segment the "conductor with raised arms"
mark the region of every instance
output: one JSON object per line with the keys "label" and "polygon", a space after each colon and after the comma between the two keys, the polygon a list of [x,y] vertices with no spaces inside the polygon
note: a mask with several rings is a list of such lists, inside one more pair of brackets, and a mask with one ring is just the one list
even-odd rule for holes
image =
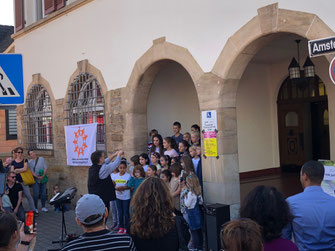
{"label": "conductor with raised arms", "polygon": [[[118,167],[121,161],[121,156],[125,153],[121,150],[106,158],[104,151],[96,151],[91,154],[92,165],[89,169],[88,176],[88,194],[95,194],[99,196],[103,201],[109,212],[110,205],[110,201],[116,199],[115,190],[110,174]],[[111,161],[116,155],[116,159],[112,162]]]}

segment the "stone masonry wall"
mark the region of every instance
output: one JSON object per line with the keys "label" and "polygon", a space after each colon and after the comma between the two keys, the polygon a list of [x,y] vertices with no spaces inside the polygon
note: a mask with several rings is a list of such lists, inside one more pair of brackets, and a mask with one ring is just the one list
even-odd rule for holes
{"label": "stone masonry wall", "polygon": [[[56,183],[60,186],[62,191],[73,186],[77,187],[78,191],[74,202],[87,192],[88,167],[72,166],[67,166],[66,156],[65,133],[64,126],[67,125],[65,107],[65,99],[58,99],[53,106],[53,151],[35,151],[37,155],[45,158],[48,168],[47,174],[49,178],[48,187],[48,198],[52,198],[53,187]],[[122,148],[123,146],[124,119],[121,110],[121,89],[115,89],[107,92],[105,99],[106,138],[106,148],[107,152],[112,153]],[[25,148],[26,145],[24,139],[24,124],[23,120],[24,106],[22,105],[17,107],[18,139],[18,143]]]}

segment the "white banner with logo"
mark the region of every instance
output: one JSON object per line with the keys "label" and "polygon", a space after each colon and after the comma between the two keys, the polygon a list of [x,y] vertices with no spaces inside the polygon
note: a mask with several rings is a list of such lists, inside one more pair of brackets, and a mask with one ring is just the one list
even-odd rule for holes
{"label": "white banner with logo", "polygon": [[97,122],[92,124],[85,124],[77,125],[65,126],[65,136],[67,159],[67,164],[71,166],[90,166],[92,165],[90,157],[93,152],[96,151]]}

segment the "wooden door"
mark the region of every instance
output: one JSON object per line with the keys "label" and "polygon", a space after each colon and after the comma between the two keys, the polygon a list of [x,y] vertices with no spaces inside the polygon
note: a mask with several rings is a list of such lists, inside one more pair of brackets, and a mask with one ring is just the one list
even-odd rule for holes
{"label": "wooden door", "polygon": [[304,110],[302,104],[278,104],[278,117],[279,133],[280,155],[280,160],[281,166],[295,165],[299,166],[304,164],[305,160],[304,143]]}
{"label": "wooden door", "polygon": [[328,106],[328,102],[322,101],[324,102],[315,102],[311,103],[311,116],[312,120],[313,152],[313,160],[324,159],[330,159],[330,153],[329,130],[329,125]]}

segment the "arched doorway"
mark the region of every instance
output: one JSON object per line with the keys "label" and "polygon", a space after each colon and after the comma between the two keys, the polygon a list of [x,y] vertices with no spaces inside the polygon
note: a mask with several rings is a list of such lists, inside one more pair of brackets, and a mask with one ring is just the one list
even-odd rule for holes
{"label": "arched doorway", "polygon": [[330,159],[329,123],[328,112],[328,102],[326,88],[322,80],[317,75],[303,86],[299,86],[287,77],[280,87],[277,100],[278,108],[278,122],[280,153],[280,165],[284,170],[303,165],[307,160]]}
{"label": "arched doorway", "polygon": [[[125,118],[125,130],[127,133],[123,135],[124,150],[129,157],[135,154],[139,154],[146,151],[148,138],[148,131],[154,127],[158,126],[158,131],[164,136],[171,136],[171,131],[167,128],[172,128],[171,120],[179,120],[178,109],[184,109],[180,104],[180,102],[189,104],[188,98],[183,96],[176,99],[180,92],[181,88],[188,86],[192,89],[192,100],[195,100],[192,105],[198,110],[200,110],[198,98],[198,87],[197,83],[203,74],[202,70],[191,54],[185,48],[166,42],[164,37],[157,42],[155,39],[153,46],[141,57],[137,60],[125,90],[126,96],[122,104]],[[184,128],[183,133],[188,130],[189,123],[181,119],[181,123]],[[164,113],[172,116],[170,122],[165,119]],[[178,107],[173,108],[174,102],[178,100],[179,105]],[[173,114],[168,114],[170,109],[174,110]],[[200,111],[198,114],[198,121],[200,121]],[[165,93],[160,87],[166,88]],[[172,84],[175,88],[170,88]],[[166,95],[168,91],[169,95]]]}
{"label": "arched doorway", "polygon": [[[273,39],[261,48],[249,62],[239,81],[236,96],[236,105],[240,184],[240,190],[242,199],[254,187],[258,185],[269,185],[274,186],[287,196],[300,192],[299,174],[295,172],[291,173],[281,173],[282,170],[298,171],[302,164],[311,159],[330,159],[328,115],[328,106],[327,93],[332,98],[332,93],[328,93],[333,87],[327,82],[323,82],[319,76],[325,79],[325,63],[319,59],[313,59],[318,76],[307,81],[308,85],[304,88],[293,83],[287,78],[290,61],[296,54],[295,40],[301,39],[301,46],[300,55],[303,60],[308,56],[307,39],[291,33],[277,33]],[[325,115],[325,125],[321,124]]]}
{"label": "arched doorway", "polygon": [[182,132],[190,132],[190,127],[194,124],[199,124],[200,120],[200,115],[199,104],[196,90],[192,79],[186,70],[181,65],[174,61],[168,60],[160,68],[153,79],[148,98],[147,109],[147,125],[148,132],[152,129],[157,129],[160,134],[164,137],[173,135],[172,126],[175,121],[179,121],[182,126]]}

